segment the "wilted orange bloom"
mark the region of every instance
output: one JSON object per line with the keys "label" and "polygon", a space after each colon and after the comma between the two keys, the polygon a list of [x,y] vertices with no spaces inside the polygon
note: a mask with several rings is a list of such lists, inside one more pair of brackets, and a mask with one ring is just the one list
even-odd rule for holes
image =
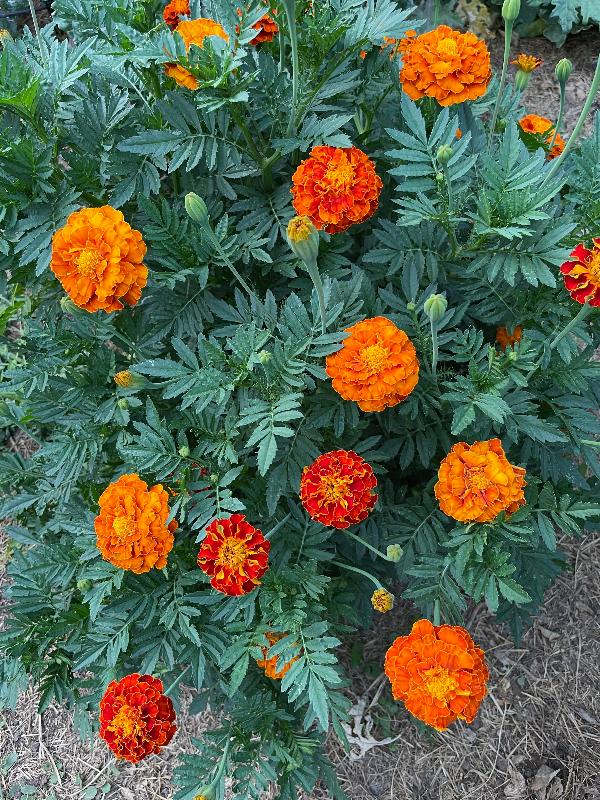
{"label": "wilted orange bloom", "polygon": [[499,439],[495,438],[470,445],[463,442],[456,443],[441,463],[438,473],[438,480],[434,488],[441,510],[447,515],[460,522],[490,522],[501,512],[512,513],[525,503],[523,488],[525,484],[525,469],[509,464]]}
{"label": "wilted orange bloom", "polygon": [[588,249],[580,242],[571,253],[571,260],[564,263],[560,269],[567,289],[573,299],[582,304],[587,303],[591,306],[600,307],[600,238],[593,238],[592,243],[592,248]]}
{"label": "wilted orange bloom", "polygon": [[542,65],[543,61],[532,55],[522,53],[514,60],[510,63],[516,65],[519,70],[529,73],[533,71]]}
{"label": "wilted orange bloom", "polygon": [[455,137],[458,141],[459,140],[462,138],[463,134],[462,130],[459,127],[456,132]]}
{"label": "wilted orange bloom", "polygon": [[[191,20],[184,20],[179,23],[174,31],[183,38],[187,52],[193,45],[203,48],[205,39],[209,36],[217,36],[225,41],[229,41],[229,36],[220,24],[210,18],[200,18]],[[199,81],[191,72],[180,65],[175,63],[167,63],[165,67],[165,73],[180,85],[193,90],[198,89]]]}
{"label": "wilted orange bloom", "polygon": [[163,18],[167,25],[172,29],[176,28],[179,22],[179,18],[182,16],[190,16],[191,11],[190,8],[189,0],[172,0],[167,5],[163,11]]}
{"label": "wilted orange bloom", "polygon": [[[268,658],[269,648],[262,647],[263,658],[257,661],[257,665],[264,670],[266,676],[272,679],[279,680],[289,671],[294,662],[298,660],[298,656],[292,658],[289,662],[285,663],[281,670],[277,671],[277,663],[279,656]],[[267,632],[265,635],[269,642],[270,646],[272,646],[286,635],[277,633]]]}
{"label": "wilted orange bloom", "polygon": [[233,596],[247,594],[260,584],[260,579],[267,569],[270,544],[264,537],[261,531],[249,524],[243,514],[233,514],[230,518],[216,519],[208,526],[197,557],[197,564],[211,579],[211,586],[222,593]]}
{"label": "wilted orange bloom", "polygon": [[175,519],[167,525],[169,513],[167,493],[159,483],[151,488],[135,474],[125,474],[108,486],[99,498],[100,512],[95,520],[97,545],[104,559],[119,568],[142,574],[154,568],[161,569],[166,566],[168,553],[172,550],[174,540],[173,533],[177,527]]}
{"label": "wilted orange bloom", "polygon": [[374,591],[371,598],[372,605],[375,610],[381,613],[389,612],[393,608],[394,602],[394,596],[384,588],[381,588]]}
{"label": "wilted orange bloom", "polygon": [[402,701],[409,712],[422,721],[438,730],[444,730],[458,719],[472,722],[487,691],[486,686],[489,676],[483,651],[475,645],[470,635],[463,627],[445,625],[435,626],[427,620],[423,619],[414,623],[410,635],[398,637],[387,651],[385,658],[385,672],[390,681],[394,699]]}
{"label": "wilted orange bloom", "polygon": [[382,411],[399,403],[411,393],[418,382],[419,368],[415,347],[406,334],[384,316],[364,320],[346,329],[350,334],[342,343],[341,349],[326,358],[326,372],[332,379],[332,387],[343,399],[356,401],[362,411]]}
{"label": "wilted orange bloom", "polygon": [[[551,143],[555,129],[553,123],[549,119],[533,114],[529,114],[520,119],[518,124],[524,132],[535,135],[544,137],[544,142]],[[562,153],[565,145],[564,139],[558,134],[552,149],[547,155],[547,159],[553,159]]]}
{"label": "wilted orange bloom", "polygon": [[522,335],[522,326],[516,325],[511,334],[505,326],[497,327],[496,336],[496,341],[501,347],[502,351],[506,351],[509,346],[514,349],[515,344],[521,341]]}
{"label": "wilted orange bloom", "polygon": [[337,450],[320,455],[310,466],[304,468],[301,479],[300,498],[304,507],[312,519],[325,525],[340,529],[345,529],[366,519],[376,503],[378,495],[372,491],[377,485],[377,480],[370,465],[353,451]]}
{"label": "wilted orange bloom", "polygon": [[341,232],[353,225],[364,221],[375,213],[378,205],[378,199],[383,183],[376,173],[373,162],[358,148],[337,148],[329,146],[317,146],[312,149],[309,158],[300,163],[292,178],[293,205],[298,215],[309,217],[316,227],[330,233]]}
{"label": "wilted orange bloom", "polygon": [[452,29],[445,25],[441,25],[434,30],[417,36],[414,31],[409,31],[400,44],[400,49],[403,54],[403,67],[400,74],[400,80],[404,90],[412,100],[417,100],[425,96],[435,98],[441,106],[448,106],[470,100],[474,100],[486,93],[491,76],[490,55],[486,44],[472,33],[461,33]]}
{"label": "wilted orange bloom", "polygon": [[162,681],[149,675],[130,674],[119,681],[111,681],[100,702],[100,737],[105,740],[117,758],[136,763],[153,753],[157,753],[170,742],[176,731],[174,710],[171,699],[164,694]]}
{"label": "wilted orange bloom", "polygon": [[143,261],[147,249],[140,232],[133,229],[125,220],[122,213],[108,205],[97,208],[84,208],[71,214],[65,226],[54,232],[50,267],[75,305],[92,312],[103,310],[108,312],[123,309],[122,300],[134,306],[139,300],[147,281],[148,271]]}

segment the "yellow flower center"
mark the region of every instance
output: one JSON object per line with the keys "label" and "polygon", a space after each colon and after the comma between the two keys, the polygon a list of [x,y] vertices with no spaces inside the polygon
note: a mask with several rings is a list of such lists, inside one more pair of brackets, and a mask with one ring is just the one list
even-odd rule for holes
{"label": "yellow flower center", "polygon": [[124,515],[116,517],[113,523],[113,530],[117,537],[121,540],[133,534],[135,530],[135,525],[133,517]]}
{"label": "yellow flower center", "polygon": [[385,365],[389,355],[388,349],[379,344],[374,344],[363,349],[361,353],[361,358],[364,368],[368,369],[371,375],[380,372]]}
{"label": "yellow flower center", "polygon": [[97,250],[90,248],[85,248],[80,254],[77,259],[76,262],[78,272],[83,276],[88,278],[97,277],[97,269],[100,263],[100,255]]}
{"label": "yellow flower center", "polygon": [[321,486],[325,502],[337,502],[344,501],[347,494],[348,488],[352,480],[352,476],[342,476],[338,474],[329,475],[322,480]]}
{"label": "yellow flower center", "polygon": [[587,263],[586,266],[591,279],[595,283],[600,284],[600,249],[595,248],[592,252],[590,259]]}
{"label": "yellow flower center", "polygon": [[438,700],[445,700],[450,692],[454,691],[458,687],[458,683],[455,678],[450,675],[446,669],[440,666],[437,666],[428,670],[423,673],[423,679],[428,693],[434,698]]}
{"label": "yellow flower center", "polygon": [[338,192],[350,189],[354,179],[354,167],[348,162],[343,163],[336,162],[329,166],[323,180],[328,183],[334,191]]}
{"label": "yellow flower center", "polygon": [[123,705],[108,726],[108,730],[124,738],[140,734],[143,728],[141,721],[141,715],[139,710],[128,705]]}
{"label": "yellow flower center", "polygon": [[222,543],[218,556],[217,563],[226,565],[233,570],[237,570],[246,560],[248,556],[248,549],[244,541],[229,537]]}
{"label": "yellow flower center", "polygon": [[473,490],[484,490],[493,484],[485,474],[484,467],[475,467],[466,470],[465,477],[468,489]]}
{"label": "yellow flower center", "polygon": [[442,38],[438,44],[437,50],[440,56],[452,57],[457,55],[458,50],[456,41],[451,38]]}

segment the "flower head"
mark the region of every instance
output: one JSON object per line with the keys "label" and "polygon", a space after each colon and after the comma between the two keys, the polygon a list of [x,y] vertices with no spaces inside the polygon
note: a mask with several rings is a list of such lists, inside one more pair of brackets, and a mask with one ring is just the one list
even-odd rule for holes
{"label": "flower head", "polygon": [[518,70],[529,73],[540,67],[543,63],[543,61],[532,55],[522,53],[515,59],[509,63],[516,65]]}
{"label": "flower head", "polygon": [[438,473],[438,481],[434,486],[435,495],[443,512],[459,522],[489,522],[502,512],[512,513],[525,503],[523,488],[525,484],[525,469],[509,464],[499,439],[495,438],[470,445],[463,442],[456,443],[441,463]]}
{"label": "flower head", "polygon": [[413,390],[418,382],[419,366],[414,346],[404,331],[400,330],[389,320],[382,316],[364,320],[346,329],[350,334],[343,342],[340,350],[326,358],[326,372],[332,379],[332,388],[346,400],[356,401],[363,411],[382,411],[386,408],[394,406],[406,398]]}
{"label": "flower head", "polygon": [[130,674],[119,681],[114,681],[110,683],[100,702],[100,737],[105,740],[117,758],[137,763],[150,754],[157,753],[170,742],[176,731],[174,709],[170,698],[163,694],[163,685],[160,680],[149,675]]}
{"label": "flower head", "polygon": [[[279,656],[268,658],[269,648],[262,647],[263,658],[257,661],[257,665],[264,670],[266,676],[272,679],[279,680],[289,671],[294,662],[298,660],[298,656],[294,657],[279,670],[277,670],[277,664]],[[287,634],[268,632],[265,635],[269,642],[270,646],[272,646]]]}
{"label": "flower head", "polygon": [[133,382],[133,374],[128,370],[126,370],[117,372],[114,376],[114,382],[120,387],[124,388],[128,388],[132,386]]}
{"label": "flower head", "polygon": [[159,483],[151,488],[135,474],[125,474],[108,486],[99,498],[100,511],[94,522],[97,539],[97,545],[104,559],[119,568],[141,574],[154,568],[161,569],[166,566],[168,553],[172,550],[174,540],[173,533],[177,526],[175,519],[167,525],[169,513],[167,493]]}
{"label": "flower head", "polygon": [[[520,119],[518,123],[523,132],[535,136],[541,143],[550,144],[554,136],[555,129],[550,119],[533,114],[529,114]],[[557,134],[553,147],[547,155],[547,159],[553,159],[562,153],[565,143],[560,134]]]}
{"label": "flower head", "polygon": [[133,229],[125,220],[122,213],[108,205],[97,208],[84,208],[71,214],[64,226],[55,232],[52,242],[51,268],[65,290],[76,305],[92,312],[103,310],[108,312],[123,309],[123,301],[135,306],[147,281],[148,271],[143,261],[147,249],[140,232]]}
{"label": "flower head", "polygon": [[[223,27],[214,20],[207,18],[180,21],[175,30],[184,40],[186,51],[189,52],[191,46],[194,45],[203,48],[205,39],[210,36],[217,36],[227,42],[230,38]],[[180,85],[195,91],[199,85],[198,79],[187,69],[176,63],[167,63],[165,67],[165,73]]]}
{"label": "flower head", "polygon": [[[255,45],[265,42],[271,42],[278,33],[279,32],[279,28],[274,18],[269,14],[265,14],[261,19],[254,23],[253,28],[258,31],[257,35],[251,40],[250,44]],[[275,11],[270,12],[275,15]]]}
{"label": "flower head", "polygon": [[385,589],[381,588],[374,591],[371,598],[372,605],[375,610],[381,613],[385,613],[392,610],[394,603],[394,596]]}
{"label": "flower head", "polygon": [[452,29],[445,25],[441,25],[435,30],[416,36],[414,31],[410,31],[400,44],[400,49],[403,54],[403,67],[400,74],[400,80],[404,90],[412,100],[417,100],[425,96],[435,98],[441,106],[448,106],[470,100],[474,100],[485,94],[491,77],[490,55],[486,44],[472,33],[461,33]]}
{"label": "flower head", "polygon": [[510,346],[513,350],[516,343],[521,342],[522,334],[522,326],[516,325],[511,334],[505,326],[497,327],[496,334],[496,341],[500,346],[503,352]]}
{"label": "flower head", "polygon": [[270,544],[264,537],[261,531],[251,525],[242,514],[233,514],[230,518],[215,519],[206,529],[206,535],[201,544],[197,559],[198,566],[210,577],[213,588],[227,595],[246,595],[260,584],[260,579],[267,569]]}
{"label": "flower head", "polygon": [[364,221],[374,214],[377,208],[379,195],[383,184],[376,172],[373,163],[364,152],[354,147],[340,148],[328,146],[316,146],[311,150],[310,157],[299,165],[292,177],[293,205],[298,215],[309,217],[316,227],[330,233],[337,233]]}
{"label": "flower head", "polygon": [[587,303],[591,306],[600,307],[600,238],[593,238],[591,249],[587,248],[583,244],[579,243],[571,253],[571,260],[563,263],[560,269],[563,276],[566,289],[570,292],[572,298],[582,304]]}
{"label": "flower head", "polygon": [[289,222],[287,228],[287,240],[290,248],[299,259],[308,264],[315,264],[317,259],[319,248],[319,233],[308,216],[295,216]]}
{"label": "flower head", "polygon": [[311,518],[325,525],[340,529],[345,529],[366,519],[376,503],[378,495],[372,491],[377,485],[377,480],[370,465],[353,451],[337,450],[320,455],[310,466],[304,468],[301,479],[300,496],[301,502]]}
{"label": "flower head", "polygon": [[171,0],[166,6],[163,11],[163,18],[169,28],[174,29],[178,26],[180,16],[190,16],[191,13],[189,0]]}
{"label": "flower head", "polygon": [[387,651],[385,658],[385,672],[390,681],[394,699],[402,701],[409,712],[422,721],[438,730],[444,730],[458,719],[472,722],[487,691],[486,686],[489,675],[483,651],[475,646],[468,632],[460,626],[436,626],[424,619],[414,623],[410,635],[398,637]]}

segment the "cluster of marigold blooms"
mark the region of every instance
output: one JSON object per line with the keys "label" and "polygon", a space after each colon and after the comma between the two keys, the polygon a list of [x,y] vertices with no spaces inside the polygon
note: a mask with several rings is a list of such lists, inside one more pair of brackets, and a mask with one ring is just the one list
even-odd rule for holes
{"label": "cluster of marigold blooms", "polygon": [[[420,620],[408,636],[399,636],[386,653],[385,668],[395,698],[404,702],[409,712],[440,731],[459,718],[471,722],[486,692],[488,673],[483,655],[464,628]],[[143,236],[126,222],[121,211],[105,206],[75,211],[53,238],[51,268],[75,305],[87,310],[113,312],[138,302],[148,277]],[[299,240],[317,229],[336,235],[374,215],[383,184],[371,159],[359,149],[317,146],[292,174],[292,203],[298,215],[290,227]],[[366,412],[381,412],[404,401],[419,381],[419,363],[413,342],[390,320],[379,315],[348,326],[341,348],[325,360],[334,391]],[[169,520],[168,493],[160,484],[150,487],[136,474],[123,474],[102,493],[94,526],[101,556],[117,567],[138,574],[166,567],[178,522]],[[525,470],[509,462],[498,438],[454,445],[439,466],[434,492],[442,512],[461,523],[488,523],[502,513],[508,516],[524,503]],[[414,101],[429,96],[443,106],[473,100],[485,93],[491,75],[488,48],[471,33],[464,34],[443,26],[417,37],[412,31],[393,50],[402,53],[404,63],[400,76],[403,88]],[[173,706],[157,677],[133,674],[110,684],[100,704],[100,734],[118,757],[135,762],[166,745],[175,732]],[[341,449],[323,454],[303,470],[298,498],[312,520],[340,531],[363,522],[375,508],[377,480],[371,466],[355,452]],[[270,541],[241,513],[209,523],[197,555],[197,566],[207,575],[214,590],[229,596],[244,595],[256,589],[269,566]],[[576,302],[600,306],[600,239],[595,239],[590,249],[579,243],[561,269],[567,288]],[[165,10],[165,22],[180,33],[188,45],[201,43],[207,35],[228,36],[213,20],[179,20],[190,13],[187,0],[173,0]],[[281,666],[265,646],[257,663],[269,678],[281,679],[298,657]],[[521,325],[510,331],[503,326],[496,331],[500,348],[515,347],[522,337]],[[373,608],[384,613],[393,607],[393,596],[380,585],[372,596]],[[268,14],[257,25],[257,41],[271,40],[278,26]],[[133,374],[124,369],[114,377],[118,386],[131,387]],[[272,630],[265,635],[271,646],[285,634]]]}

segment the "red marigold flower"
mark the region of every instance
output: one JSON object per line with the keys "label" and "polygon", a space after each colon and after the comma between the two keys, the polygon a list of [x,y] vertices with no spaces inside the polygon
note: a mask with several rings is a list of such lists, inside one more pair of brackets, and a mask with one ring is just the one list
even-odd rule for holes
{"label": "red marigold flower", "polygon": [[167,5],[163,11],[163,18],[169,28],[174,29],[178,26],[180,16],[190,16],[191,11],[190,8],[189,0],[172,0]]}
{"label": "red marigold flower", "polygon": [[446,625],[435,626],[427,620],[423,619],[414,624],[409,635],[398,637],[387,651],[385,659],[385,672],[390,681],[394,699],[402,701],[409,712],[422,721],[438,730],[444,730],[458,719],[472,722],[487,691],[486,686],[489,676],[483,651],[475,645],[470,635],[463,627]]}
{"label": "red marigold flower", "polygon": [[364,221],[374,214],[377,208],[379,195],[383,185],[375,170],[374,165],[367,155],[357,148],[339,148],[328,146],[316,146],[311,150],[310,157],[300,164],[292,177],[293,205],[298,215],[308,217],[316,227],[330,233],[337,233]]}
{"label": "red marigold flower", "polygon": [[304,468],[301,479],[300,496],[301,502],[311,518],[325,525],[340,529],[345,529],[366,519],[376,503],[378,495],[371,491],[377,486],[377,480],[370,465],[361,457],[352,451],[339,450],[326,453],[320,456],[309,466]]}
{"label": "red marigold flower", "polygon": [[[298,660],[298,656],[294,657],[279,670],[277,668],[278,656],[268,658],[269,648],[262,647],[263,658],[257,661],[257,665],[264,670],[266,676],[272,679],[277,680],[282,679],[292,666],[294,662]],[[265,635],[269,642],[270,646],[272,646],[287,634],[268,632]]]}
{"label": "red marigold flower", "polygon": [[579,243],[571,253],[571,260],[564,263],[560,268],[566,288],[573,299],[581,304],[587,303],[591,306],[600,307],[600,238],[593,238],[591,249],[586,248],[584,244]]}
{"label": "red marigold flower", "polygon": [[502,351],[506,351],[509,346],[514,349],[515,344],[521,341],[522,335],[522,325],[516,325],[511,334],[507,328],[503,326],[497,327],[496,334],[496,341],[501,347]]}
{"label": "red marigold flower", "polygon": [[260,579],[267,569],[270,544],[264,537],[261,531],[249,524],[243,514],[233,514],[230,518],[216,519],[206,528],[206,535],[201,544],[197,559],[198,566],[210,577],[213,588],[227,595],[240,595],[247,594],[260,584]]}
{"label": "red marigold flower", "polygon": [[174,710],[171,699],[163,694],[163,685],[161,680],[149,675],[142,675],[135,673],[110,683],[100,703],[100,737],[104,739],[117,758],[136,763],[153,753],[157,753],[170,742],[176,731]]}
{"label": "red marigold flower", "polygon": [[[550,144],[554,136],[555,129],[553,123],[548,119],[532,113],[521,118],[518,123],[520,127],[525,133],[542,138],[545,143]],[[550,160],[561,154],[565,146],[564,140],[559,133],[555,139],[554,145],[546,157]]]}

